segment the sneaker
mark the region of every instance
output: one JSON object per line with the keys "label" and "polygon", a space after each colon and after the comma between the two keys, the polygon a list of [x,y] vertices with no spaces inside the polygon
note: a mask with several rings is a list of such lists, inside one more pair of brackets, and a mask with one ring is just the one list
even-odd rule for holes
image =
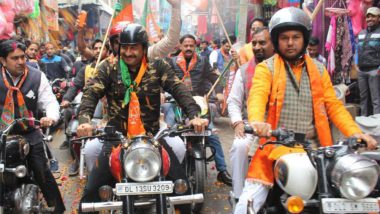
{"label": "sneaker", "polygon": [[226,171],[222,171],[218,173],[217,177],[217,181],[222,182],[227,185],[230,186],[232,186],[232,179],[229,173],[225,170]]}
{"label": "sneaker", "polygon": [[50,161],[50,171],[54,173],[57,172],[59,172],[59,168],[58,161],[53,159],[51,160]]}
{"label": "sneaker", "polygon": [[64,150],[69,148],[69,143],[66,139],[59,147],[60,150]]}
{"label": "sneaker", "polygon": [[68,172],[69,176],[74,176],[78,174],[79,170],[79,163],[77,161],[73,161],[70,166]]}

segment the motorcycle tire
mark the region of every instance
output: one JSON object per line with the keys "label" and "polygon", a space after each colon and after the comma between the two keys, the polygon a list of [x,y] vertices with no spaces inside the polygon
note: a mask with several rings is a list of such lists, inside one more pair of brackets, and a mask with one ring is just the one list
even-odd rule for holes
{"label": "motorcycle tire", "polygon": [[[196,194],[200,193],[204,194],[204,190],[206,174],[206,166],[205,159],[195,159],[193,158],[189,160],[191,161],[189,169],[188,176],[192,178],[190,181],[191,183],[191,192],[192,194]],[[202,209],[203,205],[203,203],[193,203],[191,206],[192,211],[195,213],[200,213]]]}

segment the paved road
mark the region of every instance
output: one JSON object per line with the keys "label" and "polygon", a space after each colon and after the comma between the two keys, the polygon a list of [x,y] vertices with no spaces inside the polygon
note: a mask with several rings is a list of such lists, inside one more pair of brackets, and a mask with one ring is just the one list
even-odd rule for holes
{"label": "paved road", "polygon": [[[80,197],[85,184],[85,180],[80,181],[79,177],[68,177],[68,166],[71,160],[68,150],[59,150],[59,146],[64,138],[63,129],[58,129],[54,134],[53,142],[51,143],[51,147],[60,164],[60,168],[61,174],[56,175],[61,177],[56,180],[59,184],[65,203],[67,209],[67,213],[76,213]],[[207,182],[204,207],[202,213],[213,214],[226,214],[231,213],[231,207],[228,201],[228,192],[232,189],[222,183],[216,181],[217,172],[215,168],[215,163],[212,162],[208,165]],[[231,172],[228,153],[232,143],[234,134],[230,127],[228,118],[220,118],[216,119],[215,126],[217,128],[223,147],[229,172]]]}

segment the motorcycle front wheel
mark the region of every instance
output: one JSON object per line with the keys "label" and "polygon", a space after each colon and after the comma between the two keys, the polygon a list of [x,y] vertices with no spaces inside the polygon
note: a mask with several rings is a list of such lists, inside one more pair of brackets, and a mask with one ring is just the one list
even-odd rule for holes
{"label": "motorcycle front wheel", "polygon": [[[206,165],[205,160],[206,159],[202,158],[197,159],[193,157],[189,159],[190,164],[189,162],[187,174],[190,184],[191,194],[196,194],[200,193],[204,194],[204,190],[206,174]],[[194,213],[198,213],[202,210],[203,204],[204,203],[193,203],[191,206],[192,210]]]}

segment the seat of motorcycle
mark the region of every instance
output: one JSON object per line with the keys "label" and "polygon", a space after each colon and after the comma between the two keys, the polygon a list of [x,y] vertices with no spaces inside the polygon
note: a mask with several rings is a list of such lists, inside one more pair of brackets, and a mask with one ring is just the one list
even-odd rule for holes
{"label": "seat of motorcycle", "polygon": [[380,161],[380,151],[367,151],[360,153],[360,154],[371,159],[378,161]]}

